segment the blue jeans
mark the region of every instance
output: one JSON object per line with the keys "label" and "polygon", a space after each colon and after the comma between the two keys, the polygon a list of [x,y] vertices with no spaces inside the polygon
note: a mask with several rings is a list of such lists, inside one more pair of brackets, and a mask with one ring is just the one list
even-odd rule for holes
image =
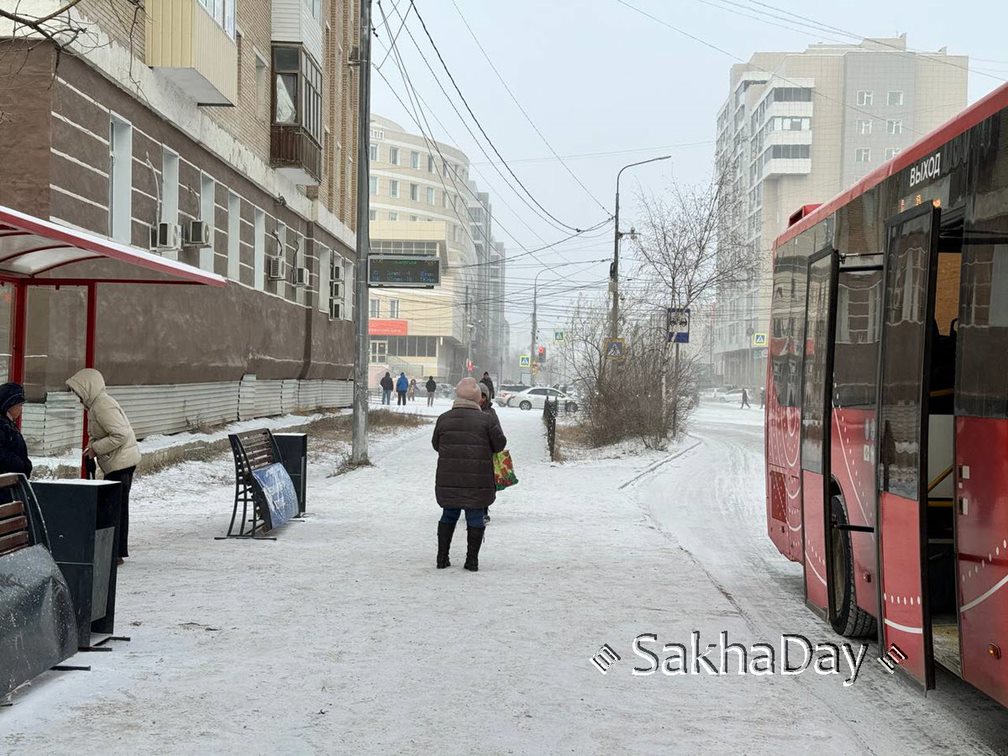
{"label": "blue jeans", "polygon": [[[465,508],[467,526],[474,528],[484,528],[484,522],[485,508],[480,508],[476,509],[470,508]],[[440,522],[455,525],[459,519],[463,508],[452,508],[444,507]]]}
{"label": "blue jeans", "polygon": [[391,390],[384,390],[383,388],[382,395],[382,405],[391,405]]}

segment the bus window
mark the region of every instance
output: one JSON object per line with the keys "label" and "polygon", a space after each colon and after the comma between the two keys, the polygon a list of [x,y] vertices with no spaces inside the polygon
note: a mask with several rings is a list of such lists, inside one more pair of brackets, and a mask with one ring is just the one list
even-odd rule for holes
{"label": "bus window", "polygon": [[876,398],[878,344],[880,336],[880,317],[882,293],[881,271],[846,271],[841,268],[838,281],[833,407],[875,410]]}
{"label": "bus window", "polygon": [[802,469],[819,473],[823,472],[824,417],[827,396],[826,384],[829,348],[829,332],[833,264],[833,256],[826,256],[810,264],[807,295],[807,318],[804,343],[804,370],[802,420]]}
{"label": "bus window", "polygon": [[771,314],[772,339],[770,356],[773,382],[778,406],[799,407],[801,400],[801,370],[804,341],[806,298],[807,259],[794,255],[778,257],[774,278],[774,292]]}

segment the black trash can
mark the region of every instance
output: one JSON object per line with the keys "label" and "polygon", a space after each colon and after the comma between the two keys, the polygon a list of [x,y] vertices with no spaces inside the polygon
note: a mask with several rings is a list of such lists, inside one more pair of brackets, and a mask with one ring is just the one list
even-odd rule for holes
{"label": "black trash can", "polygon": [[274,433],[273,437],[282,458],[282,462],[294,485],[298,499],[299,515],[304,514],[306,510],[307,464],[307,433]]}

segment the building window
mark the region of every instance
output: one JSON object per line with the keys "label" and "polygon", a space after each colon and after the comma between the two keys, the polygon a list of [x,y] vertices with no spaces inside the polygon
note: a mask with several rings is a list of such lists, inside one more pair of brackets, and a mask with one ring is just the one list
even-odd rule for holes
{"label": "building window", "polygon": [[812,90],[809,88],[795,87],[776,87],[773,92],[773,101],[778,102],[810,102],[812,99]]}
{"label": "building window", "polygon": [[771,159],[810,159],[810,145],[774,145],[768,152]]}
{"label": "building window", "polygon": [[379,299],[369,299],[369,318],[381,318],[381,303]]}
{"label": "building window", "polygon": [[398,181],[390,178],[389,183],[389,196],[393,198],[399,198],[399,190]]}
{"label": "building window", "polygon": [[130,123],[112,115],[110,122],[110,143],[109,200],[109,235],[117,241],[130,244],[132,231],[132,136],[133,128]]}
{"label": "building window", "polygon": [[442,194],[442,204],[443,208],[447,208],[448,206],[448,193],[447,191]]}
{"label": "building window", "polygon": [[253,266],[253,285],[258,290],[264,290],[265,273],[264,269],[265,263],[265,212],[257,207],[254,214],[254,243]]}
{"label": "building window", "polygon": [[429,155],[427,161],[427,169],[429,173],[435,173],[435,162],[433,156]]}
{"label": "building window", "polygon": [[873,103],[873,91],[869,90],[859,90],[857,93],[857,102],[858,106],[871,106]]}
{"label": "building window", "polygon": [[200,0],[200,3],[206,11],[223,30],[234,40],[236,35],[235,28],[235,0]]}
{"label": "building window", "polygon": [[369,220],[374,222],[377,218],[377,211],[373,209],[369,209]]}
{"label": "building window", "polygon": [[420,165],[420,153],[412,150],[410,157],[410,167],[413,169],[419,169]]}
{"label": "building window", "polygon": [[901,120],[887,120],[887,130],[889,134],[894,135],[901,135],[903,131],[903,125]]}
{"label": "building window", "polygon": [[232,192],[228,195],[228,232],[227,255],[227,277],[232,280],[239,280],[240,276],[240,199],[238,195]]}
{"label": "building window", "polygon": [[410,199],[413,201],[419,201],[419,186],[414,183],[410,183]]}
{"label": "building window", "polygon": [[213,272],[213,259],[215,239],[216,216],[215,201],[216,183],[212,177],[204,173],[201,177],[200,213],[202,221],[209,226],[210,246],[206,248],[201,248],[199,254],[199,265],[201,269]]}
{"label": "building window", "polygon": [[389,214],[389,220],[392,221],[397,221],[398,219],[398,213],[395,211],[390,211]]}
{"label": "building window", "polygon": [[427,203],[432,206],[436,204],[436,193],[434,188],[428,187],[426,192],[427,196]]}
{"label": "building window", "polygon": [[373,162],[378,161],[378,157],[379,151],[378,145],[374,144],[369,144],[369,159]]}
{"label": "building window", "polygon": [[859,120],[858,125],[859,133],[862,135],[870,135],[872,132],[872,120]]}
{"label": "building window", "polygon": [[902,151],[898,148],[887,148],[885,151],[885,158],[887,161],[892,159]]}
{"label": "building window", "polygon": [[390,299],[388,302],[389,318],[395,319],[399,319],[399,300],[395,299]]}
{"label": "building window", "polygon": [[388,345],[387,341],[375,341],[373,339],[370,343],[370,362],[375,363],[387,363]]}
{"label": "building window", "polygon": [[378,181],[377,177],[369,177],[369,195],[373,196],[377,195],[378,189]]}
{"label": "building window", "polygon": [[321,70],[308,53],[299,46],[278,45],[273,47],[273,62],[274,84],[273,98],[274,106],[273,118],[275,123],[287,125],[300,125],[310,134],[317,144],[321,144],[322,131],[321,118],[321,95],[322,77]]}
{"label": "building window", "polygon": [[856,150],[856,162],[863,163],[870,162],[871,158],[871,150],[868,148],[861,148]]}
{"label": "building window", "polygon": [[904,102],[903,91],[889,91],[887,95],[887,105],[892,106],[902,106]]}
{"label": "building window", "polygon": [[409,219],[411,222],[416,222],[419,220],[417,215],[411,215],[410,214]]}
{"label": "building window", "polygon": [[316,20],[320,20],[321,4],[321,0],[304,0],[304,4],[311,14]]}
{"label": "building window", "polygon": [[396,147],[389,147],[389,162],[394,165],[399,165],[399,149]]}
{"label": "building window", "polygon": [[162,182],[161,211],[161,222],[173,224],[178,224],[179,182],[179,156],[167,147],[163,147]]}

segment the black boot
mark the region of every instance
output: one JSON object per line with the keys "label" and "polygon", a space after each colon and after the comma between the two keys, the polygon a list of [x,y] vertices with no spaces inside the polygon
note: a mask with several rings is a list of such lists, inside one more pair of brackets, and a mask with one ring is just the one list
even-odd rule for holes
{"label": "black boot", "polygon": [[483,540],[485,528],[477,528],[469,527],[467,530],[468,546],[467,555],[464,568],[471,571],[478,571],[478,557],[481,545]]}
{"label": "black boot", "polygon": [[438,537],[438,549],[436,565],[439,570],[450,566],[449,555],[450,546],[455,528],[455,523],[447,523],[439,522],[437,531]]}

